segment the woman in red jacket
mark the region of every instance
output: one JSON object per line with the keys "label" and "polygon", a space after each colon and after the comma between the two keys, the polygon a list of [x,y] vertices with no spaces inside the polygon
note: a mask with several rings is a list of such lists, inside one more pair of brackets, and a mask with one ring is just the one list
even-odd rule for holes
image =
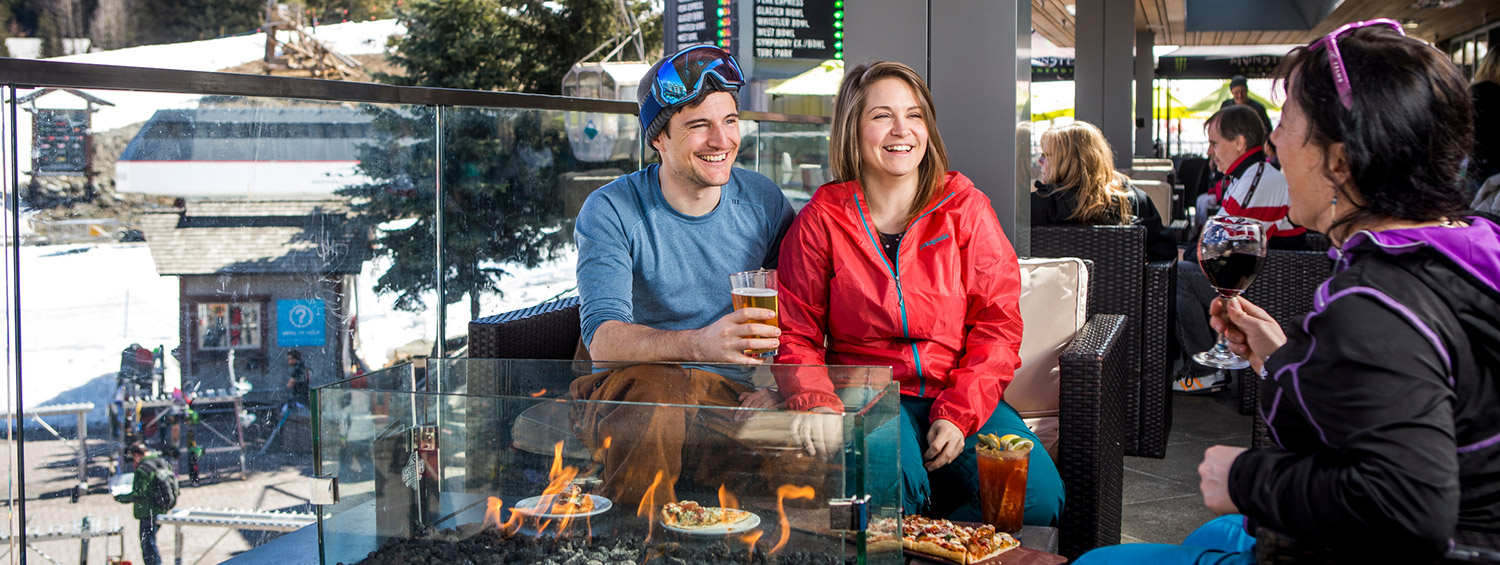
{"label": "woman in red jacket", "polygon": [[[1022,326],[1019,308],[1020,281],[1016,255],[1000,227],[988,198],[960,173],[947,171],[948,160],[936,127],[932,95],[918,74],[898,62],[876,62],[848,69],[835,102],[830,151],[834,176],[845,181],[822,186],[794,221],[783,242],[779,267],[781,336],[778,364],[890,365],[901,386],[899,426],[891,423],[885,433],[899,433],[904,509],[906,513],[979,521],[975,436],[980,433],[1017,434],[1041,444],[1002,397],[1018,366]],[[1055,465],[1043,449],[1032,450],[1024,523],[1054,526],[1062,508],[1063,490]],[[843,407],[829,378],[790,373],[778,376],[789,409],[808,411],[839,411]]]}

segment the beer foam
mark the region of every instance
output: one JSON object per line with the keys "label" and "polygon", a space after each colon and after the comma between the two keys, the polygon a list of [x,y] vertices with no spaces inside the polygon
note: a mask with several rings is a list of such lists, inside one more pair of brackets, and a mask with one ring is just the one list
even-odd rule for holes
{"label": "beer foam", "polygon": [[776,297],[778,293],[777,289],[754,288],[746,287],[733,288],[732,293],[744,296],[769,297]]}

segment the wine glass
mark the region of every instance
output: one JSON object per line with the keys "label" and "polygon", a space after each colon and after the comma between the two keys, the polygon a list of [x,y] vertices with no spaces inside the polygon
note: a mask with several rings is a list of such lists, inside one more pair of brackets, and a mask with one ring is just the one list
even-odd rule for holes
{"label": "wine glass", "polygon": [[[1203,230],[1198,247],[1199,264],[1209,282],[1218,292],[1227,307],[1228,301],[1243,292],[1257,276],[1263,266],[1267,251],[1267,239],[1264,226],[1261,222],[1253,219],[1230,216],[1217,216],[1209,219]],[[1221,369],[1241,369],[1249,367],[1249,363],[1229,350],[1226,336],[1221,332],[1213,349],[1193,355],[1193,359],[1200,364]]]}

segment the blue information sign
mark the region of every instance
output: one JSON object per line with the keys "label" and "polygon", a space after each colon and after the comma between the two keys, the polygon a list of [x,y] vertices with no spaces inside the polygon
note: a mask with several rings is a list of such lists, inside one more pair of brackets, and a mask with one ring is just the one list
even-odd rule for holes
{"label": "blue information sign", "polygon": [[282,347],[309,346],[320,347],[325,345],[325,308],[323,299],[277,300],[277,346]]}

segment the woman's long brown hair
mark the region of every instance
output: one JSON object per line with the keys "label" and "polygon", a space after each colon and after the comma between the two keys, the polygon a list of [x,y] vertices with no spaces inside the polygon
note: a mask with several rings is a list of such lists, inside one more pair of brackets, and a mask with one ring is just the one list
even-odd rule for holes
{"label": "woman's long brown hair", "polygon": [[927,150],[919,166],[919,183],[917,191],[904,222],[908,224],[920,215],[942,188],[949,165],[948,156],[938,131],[932,94],[920,75],[904,64],[890,61],[874,61],[847,69],[835,99],[829,147],[830,161],[833,176],[840,181],[861,180],[862,161],[860,155],[860,125],[869,86],[883,79],[894,78],[905,82],[917,95],[928,133]]}

